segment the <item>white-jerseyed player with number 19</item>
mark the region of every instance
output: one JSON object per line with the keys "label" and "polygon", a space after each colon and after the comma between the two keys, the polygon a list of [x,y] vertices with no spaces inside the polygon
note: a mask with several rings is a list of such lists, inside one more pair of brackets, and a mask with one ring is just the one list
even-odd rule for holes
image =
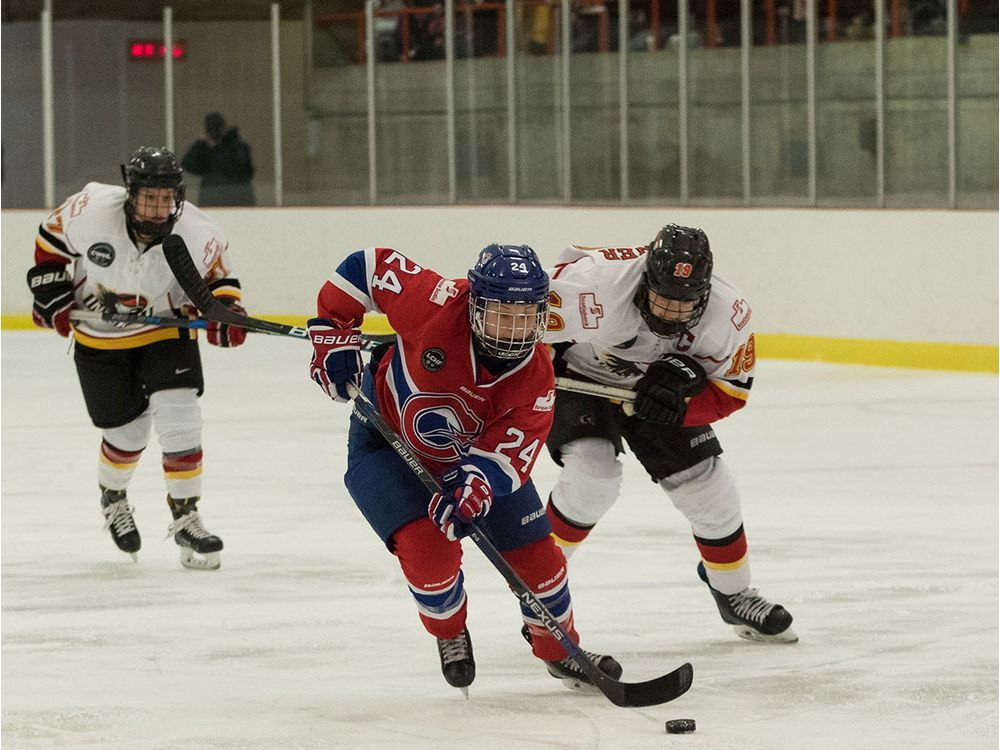
{"label": "white-jerseyed player with number 19", "polygon": [[697,574],[708,585],[723,620],[749,641],[797,642],[789,612],[750,587],[751,575],[739,493],[711,424],[745,406],[753,380],[756,363],[750,306],[739,290],[713,272],[713,259],[707,236],[699,229],[668,224],[647,247],[567,247],[550,276],[550,318],[544,342],[554,347],[556,374],[635,391],[634,409],[600,396],[558,391],[554,419],[547,447],[562,470],[546,506],[555,537],[568,558],[620,496],[623,472],[620,456],[626,443],[650,476],[689,520],[700,557]]}

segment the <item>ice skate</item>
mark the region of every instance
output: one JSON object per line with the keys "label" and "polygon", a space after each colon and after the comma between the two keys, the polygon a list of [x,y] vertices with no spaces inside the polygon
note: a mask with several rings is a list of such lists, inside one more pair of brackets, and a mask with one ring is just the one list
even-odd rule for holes
{"label": "ice skate", "polygon": [[460,689],[468,699],[468,687],[475,679],[475,664],[470,635],[466,627],[457,637],[450,639],[437,639],[437,643],[442,672],[449,685]]}
{"label": "ice skate", "polygon": [[[599,692],[591,679],[573,659],[568,656],[560,661],[545,662],[547,670],[551,676],[561,680],[567,688],[584,692]],[[582,653],[604,673],[613,679],[618,680],[622,673],[622,667],[613,657],[582,650]]]}
{"label": "ice skate", "polygon": [[113,490],[102,487],[101,507],[105,518],[104,529],[109,531],[113,540],[119,549],[132,557],[133,561],[137,562],[137,553],[141,546],[141,539],[133,518],[133,508],[127,504],[126,490]]}
{"label": "ice skate", "polygon": [[717,605],[720,615],[725,622],[733,626],[734,631],[741,637],[750,641],[780,643],[795,643],[799,638],[791,628],[793,617],[783,606],[771,603],[759,595],[757,588],[748,588],[735,594],[727,595],[715,590],[708,581],[704,563],[700,562],[698,566],[698,575],[708,586]]}
{"label": "ice skate", "polygon": [[[548,672],[554,677],[561,680],[571,689],[587,692],[598,692],[591,680],[576,663],[573,659],[567,656],[561,661],[545,662]],[[616,680],[622,675],[622,667],[612,656],[601,655],[581,649],[586,656],[604,673]],[[532,636],[529,628],[526,623],[521,629],[521,635],[529,645],[532,644]]]}
{"label": "ice skate", "polygon": [[167,537],[173,536],[180,549],[180,557],[182,565],[187,568],[203,570],[217,570],[221,564],[219,553],[223,548],[222,540],[205,529],[197,509],[198,498],[174,499],[168,495],[168,502],[175,521],[169,526]]}

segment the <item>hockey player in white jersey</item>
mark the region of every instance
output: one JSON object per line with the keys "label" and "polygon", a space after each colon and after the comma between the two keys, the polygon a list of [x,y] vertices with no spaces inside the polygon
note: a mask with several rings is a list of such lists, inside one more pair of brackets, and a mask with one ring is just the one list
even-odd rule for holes
{"label": "hockey player in white jersey", "polygon": [[[183,174],[173,153],[162,147],[137,148],[122,170],[125,187],[93,183],[69,198],[40,225],[35,244],[35,264],[28,272],[28,283],[34,298],[33,317],[37,324],[74,338],[74,360],[88,411],[94,425],[101,430],[98,475],[105,526],[118,548],[135,557],[142,543],[126,491],[154,427],[158,435],[172,521],[168,531],[180,548],[182,565],[198,569],[218,569],[222,539],[206,530],[198,511],[202,469],[201,417],[198,399],[205,387],[195,330],[86,320],[71,323],[72,309],[169,317],[191,315],[196,311],[166,263],[160,243],[172,232],[182,236],[216,297],[242,313],[240,284],[231,271],[227,240],[217,226],[197,207],[185,201]],[[238,346],[245,340],[245,330],[213,322],[206,333],[209,343],[224,347]]]}
{"label": "hockey player in white jersey", "polygon": [[622,482],[623,439],[652,478],[690,522],[701,559],[696,570],[711,592],[723,619],[744,639],[793,643],[792,616],[781,605],[770,603],[752,587],[739,493],[711,424],[745,405],[754,378],[755,358],[750,306],[739,290],[715,273],[708,237],[699,229],[668,224],[647,247],[567,247],[551,274],[550,317],[545,342],[555,348],[556,374],[635,391],[634,406],[576,392],[557,391],[554,423],[546,446],[562,470],[546,506],[555,538],[569,557],[618,498]]}

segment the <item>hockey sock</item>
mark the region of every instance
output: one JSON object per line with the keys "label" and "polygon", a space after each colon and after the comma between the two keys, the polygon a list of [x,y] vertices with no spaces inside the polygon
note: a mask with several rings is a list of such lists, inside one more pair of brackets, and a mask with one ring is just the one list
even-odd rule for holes
{"label": "hockey sock", "polygon": [[614,504],[620,492],[623,472],[621,462],[617,460],[616,451],[613,442],[598,438],[581,438],[562,445],[561,450],[563,469],[550,495],[546,510],[557,544],[564,548],[564,553],[568,555],[586,538],[599,520]]}
{"label": "hockey sock", "polygon": [[417,607],[419,616],[426,630],[438,639],[450,640],[458,636],[466,626],[467,596],[464,587],[464,575],[461,569],[462,550],[460,542],[450,540],[426,517],[405,525],[394,533],[394,551]]}
{"label": "hockey sock", "polygon": [[119,449],[105,440],[102,440],[98,470],[98,477],[100,487],[115,490],[125,490],[128,486],[143,452],[143,448],[131,451]]}
{"label": "hockey sock", "polygon": [[163,453],[162,463],[168,494],[173,497],[181,498],[196,497],[201,496],[202,450],[199,446],[189,450],[177,453]]}
{"label": "hockey sock", "polygon": [[594,527],[592,525],[586,526],[575,523],[563,515],[555,506],[550,497],[546,505],[546,514],[552,528],[551,536],[563,551],[567,559],[572,555],[578,545],[584,541]]}
{"label": "hockey sock", "polygon": [[[574,643],[578,643],[579,637],[574,627],[572,605],[564,556],[551,537],[546,538],[502,554],[505,559],[566,631]],[[522,605],[522,616],[530,632],[533,655],[545,661],[558,661],[566,658],[566,652],[528,606]]]}
{"label": "hockey sock", "polygon": [[693,535],[703,560],[710,585],[716,590],[725,594],[735,594],[747,588],[750,583],[750,568],[747,552],[747,542],[742,523],[735,532],[721,539],[708,539]]}

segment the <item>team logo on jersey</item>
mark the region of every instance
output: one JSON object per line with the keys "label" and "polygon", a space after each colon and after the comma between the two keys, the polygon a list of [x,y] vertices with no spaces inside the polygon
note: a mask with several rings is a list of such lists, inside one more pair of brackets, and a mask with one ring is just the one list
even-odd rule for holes
{"label": "team logo on jersey", "polygon": [[444,366],[446,360],[444,352],[438,348],[431,348],[426,350],[422,353],[421,360],[424,369],[430,372],[436,372]]}
{"label": "team logo on jersey", "polygon": [[733,303],[733,313],[731,321],[737,330],[741,330],[749,322],[751,315],[751,310],[746,300],[740,299]]}
{"label": "team logo on jersey", "polygon": [[608,353],[600,356],[599,361],[602,366],[618,376],[623,377],[641,376],[643,372],[636,363],[617,356],[613,354]]}
{"label": "team logo on jersey", "polygon": [[536,398],[533,408],[534,411],[550,411],[553,409],[555,400],[555,389],[550,389],[546,395]]}
{"label": "team logo on jersey", "polygon": [[446,279],[441,279],[435,287],[430,296],[430,301],[442,307],[448,300],[457,296],[459,292],[457,287],[452,280]]}
{"label": "team logo on jersey", "polygon": [[401,411],[400,418],[403,434],[407,442],[422,456],[435,461],[447,463],[459,460],[463,454],[463,450],[483,429],[484,423],[468,406],[462,398],[455,394],[419,393],[407,399]]}
{"label": "team logo on jersey", "polygon": [[597,299],[594,293],[588,292],[580,294],[578,299],[579,311],[583,328],[588,329],[595,329],[599,327],[599,322],[603,315],[603,306],[597,303]]}
{"label": "team logo on jersey", "polygon": [[142,314],[148,312],[151,306],[148,300],[143,295],[129,294],[120,294],[98,283],[95,296],[101,309],[106,312]]}
{"label": "team logo on jersey", "polygon": [[613,348],[622,349],[628,349],[632,347],[638,339],[638,335],[628,340],[613,346]]}
{"label": "team logo on jersey", "polygon": [[96,265],[103,267],[109,267],[114,260],[116,255],[113,247],[109,244],[105,242],[100,242],[92,245],[87,251],[87,258]]}

